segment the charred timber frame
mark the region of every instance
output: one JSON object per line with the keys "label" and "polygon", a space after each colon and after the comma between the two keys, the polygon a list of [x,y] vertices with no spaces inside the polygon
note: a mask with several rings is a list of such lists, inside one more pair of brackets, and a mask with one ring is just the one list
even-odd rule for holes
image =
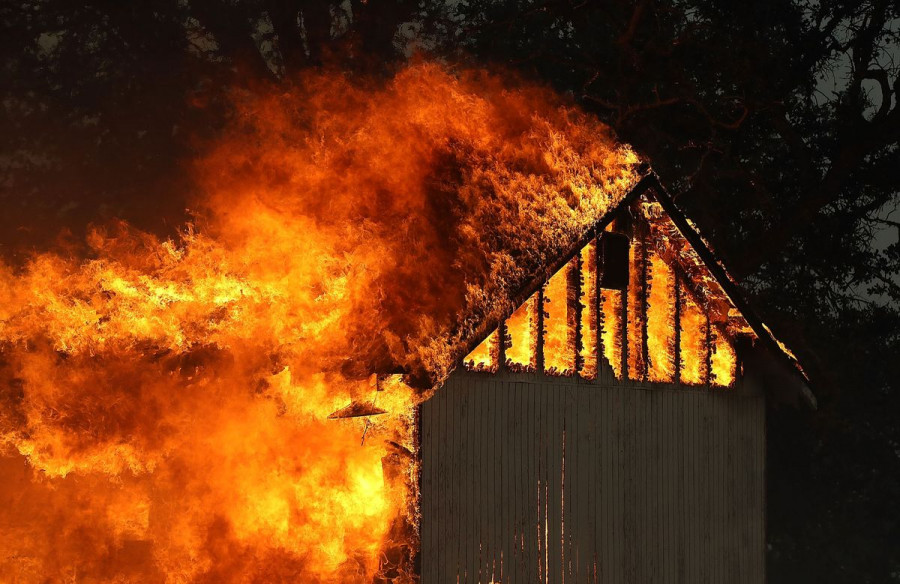
{"label": "charred timber frame", "polygon": [[673,270],[674,288],[674,344],[675,348],[674,361],[673,381],[676,383],[681,383],[682,356],[681,335],[681,318],[683,297],[682,286],[682,278],[680,274],[677,270]]}
{"label": "charred timber frame", "polygon": [[[668,191],[663,187],[655,173],[651,171],[645,178],[650,177],[654,184],[654,197],[698,255],[704,262],[731,302],[743,316],[760,341],[766,349],[799,377],[805,386],[808,382],[806,376],[799,370],[796,362],[787,355],[767,328],[744,299],[737,285],[731,278],[704,240],[675,205]],[[815,410],[816,406],[815,399],[811,392],[803,394],[808,404]]]}
{"label": "charred timber frame", "polygon": [[[794,360],[786,354],[774,337],[744,299],[737,285],[731,278],[704,240],[675,205],[673,199],[652,170],[647,170],[627,195],[579,238],[564,255],[540,269],[518,293],[511,298],[511,306],[518,307],[534,294],[538,295],[536,321],[536,372],[544,372],[543,339],[544,301],[543,288],[546,281],[564,267],[619,216],[644,194],[658,202],[684,238],[692,247],[735,308],[740,312],[761,343],[770,353],[798,376],[804,385],[809,382]],[[472,332],[453,368],[461,366],[465,358],[489,334],[504,323],[511,316],[512,311],[498,319],[484,319]],[[621,350],[623,378],[627,377],[629,345],[627,341],[627,326],[628,294],[626,289],[621,292],[622,317]],[[685,275],[679,267],[675,276],[681,283],[680,292],[696,295]],[[598,367],[603,361],[602,335],[597,333]],[[812,393],[807,391],[803,396],[812,408],[817,407]],[[703,306],[707,321],[707,336],[711,337],[708,307]],[[681,364],[679,339],[676,360],[678,370]],[[707,363],[712,349],[707,341]],[[709,383],[710,370],[708,366],[705,381]],[[410,385],[417,386],[415,378],[409,378]],[[602,267],[598,258],[598,281]],[[498,361],[498,368],[505,369],[505,363]],[[504,338],[501,334],[499,343],[504,344]],[[600,291],[598,286],[597,300],[599,304]]]}
{"label": "charred timber frame", "polygon": [[[511,302],[512,307],[518,307],[537,292],[541,292],[546,281],[562,268],[611,223],[614,217],[654,186],[659,183],[654,173],[646,173],[633,188],[613,209],[609,211],[571,247],[569,251],[554,262],[549,263],[538,271],[519,293],[512,297]],[[455,365],[461,365],[466,355],[476,348],[486,336],[500,325],[493,319],[485,319],[473,331],[469,340],[465,345]],[[543,293],[538,300],[537,320],[538,324],[537,339],[537,353],[539,362],[536,367],[537,371],[543,371]],[[501,323],[510,317],[512,311],[498,319]]]}

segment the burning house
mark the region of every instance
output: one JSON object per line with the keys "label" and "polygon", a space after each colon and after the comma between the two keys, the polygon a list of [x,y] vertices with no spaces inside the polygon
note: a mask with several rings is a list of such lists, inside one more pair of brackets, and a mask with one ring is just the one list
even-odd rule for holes
{"label": "burning house", "polygon": [[797,362],[750,309],[710,249],[651,174],[646,176],[567,252],[548,264],[522,290],[515,311],[479,325],[479,343],[421,409],[421,579],[424,584],[451,582],[763,582],[765,578],[765,402],[772,399],[816,405]]}
{"label": "burning house", "polygon": [[0,263],[0,581],[412,583],[648,582],[655,581],[762,582],[764,562],[765,400],[813,400],[795,361],[747,306],[725,271],[643,162],[604,125],[543,87],[422,62],[388,80],[362,81],[321,71],[289,89],[236,93],[233,118],[194,164],[197,222],[163,238],[117,221],[90,230],[84,242],[31,252],[20,262]]}

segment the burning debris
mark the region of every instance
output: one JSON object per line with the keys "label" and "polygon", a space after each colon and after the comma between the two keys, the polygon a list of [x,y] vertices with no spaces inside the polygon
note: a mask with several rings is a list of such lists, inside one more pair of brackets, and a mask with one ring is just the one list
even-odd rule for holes
{"label": "burning debris", "polygon": [[[386,379],[374,407],[358,406],[361,417],[327,418],[348,404],[366,404],[372,397],[367,375],[400,366],[425,388],[445,378],[481,324],[514,313],[483,351],[524,369],[544,366],[536,337],[544,317],[555,327],[541,343],[551,348],[546,364],[559,374],[588,370],[590,359],[556,355],[554,347],[570,346],[578,322],[564,310],[577,296],[576,280],[590,281],[590,268],[567,268],[548,293],[513,313],[515,292],[624,198],[637,179],[637,156],[614,140],[606,127],[555,98],[549,91],[477,72],[452,73],[434,64],[407,68],[385,84],[333,74],[311,75],[291,87],[253,93],[234,91],[234,121],[197,163],[196,225],[170,241],[121,225],[95,229],[83,254],[63,249],[35,254],[25,265],[0,265],[0,503],[0,579],[25,582],[66,579],[139,582],[225,582],[290,579],[307,582],[411,581],[416,526],[415,456],[413,406],[423,397],[396,376]],[[617,349],[606,328],[615,319],[609,299],[601,295],[604,356]]]}

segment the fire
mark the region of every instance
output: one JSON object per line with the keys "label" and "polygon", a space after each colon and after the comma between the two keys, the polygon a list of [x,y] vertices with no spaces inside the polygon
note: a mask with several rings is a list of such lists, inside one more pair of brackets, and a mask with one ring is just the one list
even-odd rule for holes
{"label": "fire", "polygon": [[[477,72],[451,72],[434,64],[418,64],[383,82],[320,72],[288,86],[234,91],[234,120],[196,162],[195,223],[170,240],[118,224],[95,228],[81,253],[62,248],[34,254],[24,265],[0,265],[0,388],[0,581],[235,582],[239,581],[370,582],[379,577],[411,582],[416,520],[414,406],[423,396],[392,376],[373,388],[368,379],[372,371],[408,370],[410,379],[438,383],[445,377],[477,323],[513,308],[511,296],[536,268],[567,247],[624,195],[636,178],[637,156],[616,143],[606,128],[543,89]],[[387,414],[329,421],[328,415],[354,401],[374,403]],[[515,349],[532,343],[513,320],[533,321],[537,306],[509,322],[509,360],[524,359]]]}
{"label": "fire", "polygon": [[575,354],[574,327],[569,317],[569,282],[571,278],[572,264],[568,263],[550,278],[544,289],[544,337],[543,342],[545,371],[554,374],[568,375],[574,370],[575,362]]}
{"label": "fire", "polygon": [[627,293],[627,370],[629,379],[638,380],[644,379],[647,370],[644,351],[646,339],[644,325],[646,317],[646,276],[647,270],[645,254],[646,250],[646,242],[639,237],[633,238],[629,251],[629,279]]}
{"label": "fire", "polygon": [[649,360],[648,369],[648,376],[651,381],[662,382],[671,382],[674,378],[676,345],[675,340],[675,281],[672,267],[653,251],[650,255],[647,315],[647,340]]}
{"label": "fire", "polygon": [[495,328],[495,331],[483,340],[466,358],[466,365],[468,369],[478,371],[495,371],[498,365],[499,350],[500,342],[500,330]]}
{"label": "fire", "polygon": [[581,374],[584,378],[593,379],[598,375],[598,356],[597,352],[598,326],[598,294],[596,244],[593,240],[581,250],[579,259],[581,272],[582,285],[581,294],[579,299],[581,315],[580,329],[582,341],[580,349],[582,368]]}
{"label": "fire", "polygon": [[623,344],[622,339],[622,316],[623,292],[618,290],[611,290],[605,289],[601,291],[602,321],[601,333],[604,355],[617,379],[622,379]]}
{"label": "fire", "polygon": [[681,357],[681,382],[690,385],[699,385],[705,383],[708,368],[707,359],[707,320],[698,303],[689,296],[684,296],[682,302],[680,323]]}
{"label": "fire", "polygon": [[512,368],[531,370],[536,366],[537,308],[537,295],[534,295],[513,312],[506,324],[508,339],[506,351],[507,360]]}

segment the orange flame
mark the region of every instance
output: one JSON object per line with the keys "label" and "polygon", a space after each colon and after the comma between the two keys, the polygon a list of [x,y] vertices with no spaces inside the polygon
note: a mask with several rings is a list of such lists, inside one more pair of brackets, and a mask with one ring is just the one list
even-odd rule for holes
{"label": "orange flame", "polygon": [[648,369],[648,377],[651,381],[662,382],[670,382],[674,380],[675,364],[675,280],[672,267],[654,251],[650,253],[648,293],[647,322],[648,335],[647,339],[649,360]]}
{"label": "orange flame", "polygon": [[623,291],[604,289],[601,293],[602,320],[601,333],[604,355],[617,379],[622,379],[622,362],[623,358],[622,335],[622,315]]}
{"label": "orange flame", "polygon": [[[257,93],[234,91],[234,120],[198,163],[197,225],[170,242],[122,225],[94,230],[84,257],[61,251],[35,255],[25,266],[0,266],[0,526],[0,581],[236,582],[241,581],[367,582],[392,570],[398,582],[412,580],[409,570],[394,561],[396,548],[413,549],[415,520],[413,406],[420,397],[397,379],[375,388],[365,381],[370,372],[399,366],[443,380],[476,322],[509,309],[509,296],[536,267],[568,246],[634,184],[637,158],[614,141],[606,128],[541,90],[476,72],[453,74],[433,64],[411,66],[385,84],[332,74],[314,74],[293,85]],[[373,402],[387,415],[327,421],[327,415],[354,400]]]}
{"label": "orange flame", "polygon": [[711,383],[715,385],[727,387],[732,385],[735,379],[737,360],[735,349],[727,337],[720,331],[718,327],[713,327],[713,336],[711,346],[710,364],[711,376]]}
{"label": "orange flame", "polygon": [[570,324],[569,311],[569,283],[572,264],[568,263],[549,279],[544,289],[544,353],[545,371],[555,374],[568,375],[574,370],[575,362],[575,356],[574,327]]}
{"label": "orange flame", "polygon": [[690,385],[699,385],[705,383],[707,376],[707,341],[706,336],[707,325],[706,316],[699,305],[688,295],[683,295],[680,321],[681,363],[681,382]]}
{"label": "orange flame", "polygon": [[506,351],[507,361],[511,367],[530,370],[535,367],[537,324],[537,295],[535,294],[512,313],[506,324],[508,339]]}
{"label": "orange flame", "polygon": [[597,352],[598,326],[597,304],[598,282],[597,275],[596,242],[592,241],[580,251],[580,262],[582,282],[581,295],[579,300],[581,307],[581,322],[580,326],[582,342],[581,347],[582,377],[593,380],[598,374],[598,356]]}
{"label": "orange flame", "polygon": [[643,326],[646,315],[646,303],[643,292],[644,280],[644,255],[646,246],[640,237],[634,237],[629,250],[629,280],[627,290],[627,351],[628,379],[643,380],[646,374],[646,364],[644,358],[644,333]]}

